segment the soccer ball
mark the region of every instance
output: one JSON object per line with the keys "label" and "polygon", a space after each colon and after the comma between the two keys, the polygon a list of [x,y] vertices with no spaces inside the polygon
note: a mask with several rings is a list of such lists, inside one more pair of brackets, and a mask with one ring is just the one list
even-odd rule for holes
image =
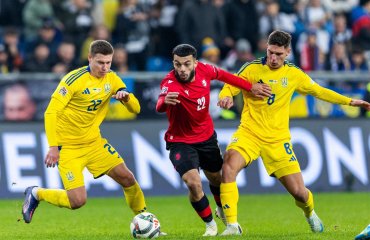
{"label": "soccer ball", "polygon": [[160,223],[159,221],[154,214],[147,212],[142,212],[144,213],[140,213],[134,217],[130,224],[130,229],[131,233],[134,238],[142,238],[146,239],[157,238],[160,234]]}

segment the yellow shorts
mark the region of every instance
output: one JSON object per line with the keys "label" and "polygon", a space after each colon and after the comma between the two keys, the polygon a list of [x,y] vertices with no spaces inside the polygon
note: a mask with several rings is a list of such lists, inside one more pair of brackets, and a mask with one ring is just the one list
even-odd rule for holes
{"label": "yellow shorts", "polygon": [[59,173],[62,179],[65,190],[69,190],[84,186],[84,180],[83,171],[85,167],[93,174],[94,178],[97,178],[107,173],[116,166],[123,163],[124,161],[115,149],[103,137],[89,144],[74,146],[61,146],[60,151],[60,157],[58,165]]}
{"label": "yellow shorts", "polygon": [[237,131],[233,135],[230,143],[226,150],[233,149],[237,151],[242,155],[246,162],[246,166],[250,165],[253,161],[258,159],[258,157],[261,157],[264,165],[269,175],[275,177],[280,178],[287,175],[300,172],[300,167],[297,159],[295,155],[293,150],[292,145],[289,139],[274,143],[268,143],[261,140],[242,127],[239,127]]}

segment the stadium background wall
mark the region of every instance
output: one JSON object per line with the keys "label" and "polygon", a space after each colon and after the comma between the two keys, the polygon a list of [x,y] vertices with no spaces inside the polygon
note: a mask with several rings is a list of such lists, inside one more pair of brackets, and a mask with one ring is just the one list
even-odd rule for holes
{"label": "stadium background wall", "polygon": [[[301,167],[307,185],[314,191],[370,191],[369,175],[370,167],[370,135],[369,120],[363,119],[306,119],[291,121],[292,142]],[[187,191],[168,159],[168,153],[165,149],[163,137],[167,124],[164,120],[143,120],[139,121],[113,122],[103,123],[102,133],[123,157],[128,165],[134,172],[146,195],[167,195],[186,194]],[[42,122],[31,122],[23,124],[4,123],[0,124],[0,198],[12,198],[21,197],[25,186],[36,185],[57,188],[63,188],[57,170],[43,167],[43,157],[48,149]],[[276,180],[268,176],[259,160],[251,165],[246,171],[242,171],[237,178],[241,193],[267,193],[284,191]],[[107,177],[94,180],[87,171],[85,181],[89,196],[121,196],[122,192],[119,186]],[[221,148],[224,150],[232,134],[238,125],[238,121],[215,121]]]}

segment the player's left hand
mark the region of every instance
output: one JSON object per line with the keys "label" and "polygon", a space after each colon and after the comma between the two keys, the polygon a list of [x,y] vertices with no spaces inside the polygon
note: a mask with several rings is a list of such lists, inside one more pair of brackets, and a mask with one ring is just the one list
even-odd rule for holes
{"label": "player's left hand", "polygon": [[130,100],[129,92],[121,90],[119,91],[114,95],[112,95],[112,98],[115,98],[117,100],[127,102]]}
{"label": "player's left hand", "polygon": [[363,100],[353,99],[352,99],[349,105],[352,106],[357,107],[361,107],[367,110],[368,111],[370,111],[370,103],[367,102]]}

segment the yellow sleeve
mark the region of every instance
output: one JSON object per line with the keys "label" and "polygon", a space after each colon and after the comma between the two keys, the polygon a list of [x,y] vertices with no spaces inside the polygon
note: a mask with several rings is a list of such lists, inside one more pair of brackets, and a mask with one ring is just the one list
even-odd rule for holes
{"label": "yellow sleeve", "polygon": [[131,93],[129,94],[130,98],[128,102],[121,101],[122,104],[126,106],[126,107],[129,111],[129,112],[137,114],[139,114],[141,109],[140,104],[138,100],[134,95],[134,94]]}
{"label": "yellow sleeve", "polygon": [[57,127],[56,129],[57,123],[57,116],[58,112],[62,111],[65,106],[63,103],[56,99],[53,96],[46,110],[44,115],[45,123],[45,130],[48,142],[50,147],[53,146],[60,146],[58,145],[57,134]]}
{"label": "yellow sleeve", "polygon": [[241,90],[240,89],[229,84],[225,84],[219,94],[219,99],[221,99],[227,97],[231,97],[235,96],[239,94]]}
{"label": "yellow sleeve", "polygon": [[351,98],[349,98],[336,92],[321,86],[312,80],[308,75],[304,74],[305,75],[303,78],[302,83],[298,86],[297,91],[302,94],[308,94],[313,96],[321,100],[335,104],[348,105],[350,104],[351,100]]}

